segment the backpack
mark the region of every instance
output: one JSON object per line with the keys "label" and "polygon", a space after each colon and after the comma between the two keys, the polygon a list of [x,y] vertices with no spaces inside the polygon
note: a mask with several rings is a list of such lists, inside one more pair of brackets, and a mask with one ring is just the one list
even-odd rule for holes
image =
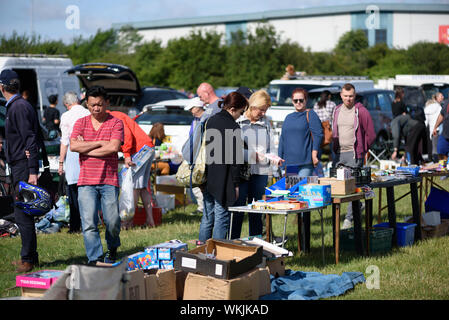
{"label": "backpack", "polygon": [[206,179],[206,134],[207,120],[206,122],[204,132],[202,137],[200,149],[196,158],[192,164],[189,164],[185,159],[180,165],[176,174],[176,178],[180,184],[186,187],[194,187],[199,186],[205,183]]}

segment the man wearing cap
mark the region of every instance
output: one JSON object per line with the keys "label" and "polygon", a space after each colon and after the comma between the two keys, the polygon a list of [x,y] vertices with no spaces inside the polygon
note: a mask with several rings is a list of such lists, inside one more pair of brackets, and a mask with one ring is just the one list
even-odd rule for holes
{"label": "man wearing cap", "polygon": [[[200,122],[201,117],[204,113],[204,107],[203,109],[204,104],[199,97],[197,97],[190,99],[185,109],[191,112],[195,119],[192,121],[189,133],[189,136],[192,136],[196,128]],[[203,195],[201,190],[198,186],[194,188],[192,188],[192,192],[196,198],[198,207],[197,208],[197,213],[202,213],[203,209]]]}
{"label": "man wearing cap", "polygon": [[[11,169],[14,194],[18,194],[18,185],[21,180],[37,186],[38,178],[39,163],[38,131],[38,123],[37,114],[29,102],[24,99],[19,93],[20,83],[17,73],[12,70],[6,69],[1,72],[0,77],[0,88],[3,95],[7,101],[6,105],[5,134],[5,157]],[[15,223],[18,225],[21,236],[22,245],[21,252],[21,259],[12,263],[17,267],[15,272],[20,273],[31,271],[38,263],[37,241],[35,229],[34,217],[26,214],[20,209],[15,206],[14,211]]]}

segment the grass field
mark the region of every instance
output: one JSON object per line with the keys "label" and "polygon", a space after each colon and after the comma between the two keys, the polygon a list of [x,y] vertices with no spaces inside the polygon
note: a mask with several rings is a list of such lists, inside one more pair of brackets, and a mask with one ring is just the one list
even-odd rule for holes
{"label": "grass field", "polygon": [[[339,297],[331,298],[331,300],[424,300],[449,299],[449,236],[421,241],[410,247],[395,249],[386,255],[360,256],[346,252],[340,252],[340,263],[335,266],[335,257],[332,244],[331,206],[324,211],[325,256],[325,264],[322,263],[321,250],[321,231],[319,215],[313,212],[311,216],[311,251],[308,255],[303,253],[286,259],[286,269],[320,272],[326,274],[339,274],[352,271],[363,272],[367,281],[363,284],[358,284],[354,289]],[[180,207],[163,215],[163,224],[155,229],[143,229],[137,228],[121,232],[121,246],[119,251],[121,257],[140,251],[146,246],[174,239],[179,239],[185,242],[193,239],[197,239],[201,216],[189,214],[195,211],[196,205],[190,204],[186,208]],[[81,234],[68,234],[66,228],[56,234],[38,234],[38,250],[42,269],[57,269],[64,270],[68,265],[86,263],[83,239]],[[0,242],[0,297],[20,296],[20,290],[15,287],[15,271],[10,262],[19,258],[21,243],[19,238],[2,238]],[[297,252],[297,228],[294,217],[290,215],[287,226],[287,234],[289,238],[285,248]],[[406,216],[412,216],[410,196],[396,202],[397,221],[402,222]],[[370,266],[374,266],[379,272],[379,288],[370,288],[372,271]],[[283,218],[274,216],[273,221],[273,228],[276,235],[282,234]],[[409,186],[400,186],[394,189],[396,198],[409,191]],[[374,224],[377,224],[377,199],[374,199]],[[443,187],[449,190],[449,181],[435,180]],[[247,236],[248,224],[245,218],[242,236]],[[387,210],[382,212],[382,221],[387,221]],[[382,206],[386,205],[386,197],[384,193]],[[342,205],[342,212],[346,212],[346,205]],[[103,228],[101,234],[105,248]],[[189,249],[195,245],[189,243]],[[344,213],[340,219],[344,220]]]}

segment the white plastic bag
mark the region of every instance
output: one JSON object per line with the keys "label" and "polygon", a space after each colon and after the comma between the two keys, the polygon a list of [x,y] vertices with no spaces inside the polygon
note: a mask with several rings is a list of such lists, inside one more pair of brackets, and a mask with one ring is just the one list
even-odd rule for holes
{"label": "white plastic bag", "polygon": [[121,221],[128,221],[133,219],[135,213],[134,198],[133,191],[134,187],[133,180],[133,174],[132,170],[127,170],[121,186],[120,194],[119,199],[119,213]]}

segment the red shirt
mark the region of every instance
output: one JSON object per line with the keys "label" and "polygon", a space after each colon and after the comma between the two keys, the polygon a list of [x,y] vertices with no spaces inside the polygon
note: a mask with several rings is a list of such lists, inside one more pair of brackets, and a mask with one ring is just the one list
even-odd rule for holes
{"label": "red shirt", "polygon": [[121,151],[123,152],[125,158],[130,157],[136,153],[145,145],[150,147],[154,147],[154,145],[150,138],[136,122],[123,112],[117,111],[108,111],[112,116],[117,118],[123,121],[124,127],[124,143],[121,147]]}
{"label": "red shirt", "polygon": [[[99,185],[104,184],[113,185],[119,187],[118,180],[118,154],[113,154],[102,157],[94,157],[81,154],[79,155],[80,167],[80,174],[77,185],[79,186],[86,185]],[[124,138],[124,129],[123,122],[109,114],[106,119],[97,131],[93,127],[90,115],[79,119],[75,124],[70,138],[75,139],[79,136],[83,137],[84,141],[109,141],[115,139],[119,139],[123,144]]]}

